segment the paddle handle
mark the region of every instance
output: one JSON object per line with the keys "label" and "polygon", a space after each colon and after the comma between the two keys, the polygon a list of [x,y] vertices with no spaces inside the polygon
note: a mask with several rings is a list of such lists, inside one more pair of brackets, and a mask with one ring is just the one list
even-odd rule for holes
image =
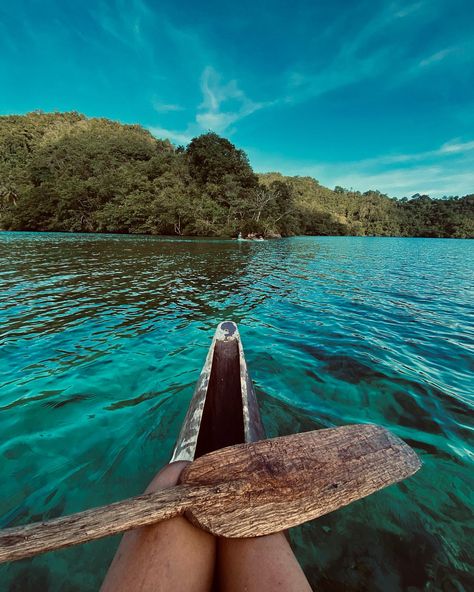
{"label": "paddle handle", "polygon": [[0,530],[0,563],[24,558],[49,551],[79,544],[139,527],[152,524],[181,514],[203,495],[209,494],[209,487],[201,487],[180,485],[175,487],[138,496],[122,501],[44,522],[39,522],[28,525]]}

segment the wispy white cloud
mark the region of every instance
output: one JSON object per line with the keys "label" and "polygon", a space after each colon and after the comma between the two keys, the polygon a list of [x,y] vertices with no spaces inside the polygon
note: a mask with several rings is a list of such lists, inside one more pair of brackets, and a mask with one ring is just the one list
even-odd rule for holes
{"label": "wispy white cloud", "polygon": [[410,196],[416,193],[427,194],[433,197],[441,197],[447,195],[462,195],[470,191],[474,193],[474,170],[453,170],[448,166],[441,164],[437,166],[416,166],[409,169],[397,169],[375,172],[350,172],[342,165],[331,171],[327,170],[323,172],[328,184],[332,186],[339,185],[361,191],[365,191],[369,189],[377,189],[391,196],[399,197]]}
{"label": "wispy white cloud", "polygon": [[[212,66],[207,66],[201,75],[200,86],[202,101],[196,107],[192,119],[184,130],[179,131],[162,127],[152,126],[148,128],[154,135],[167,137],[176,142],[183,143],[188,143],[192,137],[210,130],[220,134],[226,133],[230,135],[234,131],[232,126],[244,118],[259,110],[271,105],[272,103],[255,102],[248,97],[235,80],[224,83],[221,76]],[[176,109],[167,109],[171,111]]]}
{"label": "wispy white cloud", "polygon": [[180,105],[171,103],[163,103],[157,100],[152,100],[153,107],[157,112],[162,113],[174,112],[183,111],[184,109],[185,108]]}
{"label": "wispy white cloud", "polygon": [[440,62],[444,60],[448,56],[459,49],[456,47],[451,47],[436,52],[424,59],[419,62],[419,66],[423,68]]}
{"label": "wispy white cloud", "polygon": [[441,154],[466,153],[474,150],[474,141],[463,142],[458,140],[452,140],[442,145],[438,152]]}
{"label": "wispy white cloud", "polygon": [[188,131],[181,132],[166,128],[157,126],[149,126],[148,129],[152,134],[158,138],[163,139],[170,139],[173,143],[186,145],[190,142],[194,134]]}
{"label": "wispy white cloud", "polygon": [[420,2],[414,3],[408,6],[404,7],[400,9],[395,5],[391,6],[394,11],[394,17],[399,18],[404,18],[420,10],[425,4],[425,2],[421,1]]}
{"label": "wispy white cloud", "polygon": [[[339,31],[336,23],[332,28],[331,34],[323,43],[334,43],[334,39],[338,38],[338,44],[334,47],[329,59],[325,63],[314,68],[313,64],[303,58],[300,63],[293,64],[285,73],[286,95],[282,103],[296,103],[305,101],[365,80],[374,80],[382,76],[386,78],[386,71],[391,72],[390,79],[385,82],[392,88],[400,87],[416,77],[422,76],[429,72],[429,67],[451,60],[471,59],[473,48],[472,41],[462,42],[457,46],[434,48],[431,53],[421,58],[417,52],[409,53],[409,43],[400,43],[400,36],[395,33],[400,30],[401,25],[396,23],[403,19],[403,28],[410,26],[416,34],[424,34],[420,28],[436,8],[429,2],[421,1],[400,9],[399,3],[382,3],[381,8],[373,13],[363,26],[353,35],[345,36],[343,20]],[[380,32],[387,32],[382,38]],[[358,10],[354,4],[353,11]]]}
{"label": "wispy white cloud", "polygon": [[356,163],[359,167],[373,167],[397,164],[406,164],[439,159],[439,157],[462,154],[466,154],[474,150],[474,141],[470,141],[464,142],[458,139],[454,139],[445,143],[437,149],[415,153],[393,154],[382,155],[373,158],[361,160]]}
{"label": "wispy white cloud", "polygon": [[[336,45],[330,59],[320,66],[316,70],[304,60],[300,65],[296,64],[291,67],[286,74],[287,82],[287,91],[286,102],[298,102],[319,96],[358,81],[373,77],[386,69],[388,63],[398,55],[400,48],[378,43],[374,45],[373,51],[364,51],[364,48],[397,18],[409,16],[412,10],[401,15],[395,4],[386,4],[377,12],[373,13],[371,18],[353,36],[346,36],[334,27],[328,42],[333,42],[335,37],[340,37],[340,43]],[[423,7],[420,1],[418,9]]]}
{"label": "wispy white cloud", "polygon": [[209,66],[204,70],[201,79],[201,89],[203,97],[203,102],[199,105],[195,120],[202,130],[209,129],[218,133],[222,133],[228,130],[231,125],[245,117],[266,106],[265,103],[260,103],[252,101],[239,87],[236,81],[232,80],[227,83],[223,83],[221,77],[213,67]]}
{"label": "wispy white cloud", "polygon": [[331,187],[338,185],[360,191],[376,189],[395,197],[409,196],[418,193],[425,193],[435,197],[441,197],[445,195],[462,195],[474,191],[474,141],[451,140],[435,149],[418,153],[406,154],[383,155],[376,158],[334,163],[285,162],[257,157],[258,164],[257,169],[261,172],[268,170],[279,170],[289,175],[310,176],[316,178],[324,185]]}
{"label": "wispy white cloud", "polygon": [[143,31],[144,23],[148,22],[155,16],[143,0],[116,0],[109,2],[102,0],[89,12],[102,30],[120,42],[136,50],[146,48],[148,44],[146,42]]}

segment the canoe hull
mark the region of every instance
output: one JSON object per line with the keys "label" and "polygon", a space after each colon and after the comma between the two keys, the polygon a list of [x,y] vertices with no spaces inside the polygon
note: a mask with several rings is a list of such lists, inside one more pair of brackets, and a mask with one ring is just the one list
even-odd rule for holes
{"label": "canoe hull", "polygon": [[191,461],[209,452],[234,444],[252,442],[266,438],[253,385],[249,374],[237,325],[230,321],[221,322],[216,331],[197,384],[180,432],[172,457],[171,462],[182,460]]}

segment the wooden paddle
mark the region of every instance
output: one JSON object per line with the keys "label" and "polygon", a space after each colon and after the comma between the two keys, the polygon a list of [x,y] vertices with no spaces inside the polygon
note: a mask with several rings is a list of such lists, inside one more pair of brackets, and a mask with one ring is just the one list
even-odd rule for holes
{"label": "wooden paddle", "polygon": [[181,484],[172,488],[139,496],[112,504],[52,520],[0,531],[0,562],[15,560],[52,550],[74,545],[161,521],[185,513],[191,522],[216,535],[226,537],[252,537],[274,533],[297,525],[337,509],[415,473],[421,466],[418,457],[410,447],[382,427],[371,425],[352,425],[288,436],[225,448],[200,457],[183,470]]}

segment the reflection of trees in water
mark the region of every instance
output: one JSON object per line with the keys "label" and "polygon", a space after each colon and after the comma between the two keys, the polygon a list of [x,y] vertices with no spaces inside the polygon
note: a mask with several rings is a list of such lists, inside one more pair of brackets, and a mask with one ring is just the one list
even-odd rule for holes
{"label": "reflection of trees in water", "polygon": [[8,265],[17,272],[10,282],[16,284],[11,303],[30,302],[17,316],[13,309],[9,321],[11,331],[53,331],[103,316],[118,329],[149,323],[159,317],[173,318],[179,321],[222,318],[235,314],[237,321],[269,297],[288,297],[295,274],[306,277],[304,269],[315,253],[296,241],[273,241],[265,243],[239,243],[235,241],[158,239],[153,237],[43,235],[42,241],[31,235],[30,240],[12,241]]}
{"label": "reflection of trees in water", "polygon": [[17,273],[7,281],[6,290],[11,289],[12,303],[31,303],[17,315],[11,309],[10,328],[25,331],[30,323],[32,330],[53,330],[102,315],[113,315],[119,327],[145,322],[163,315],[198,318],[211,315],[229,305],[236,294],[244,293],[246,271],[251,248],[224,241],[172,241],[141,237],[80,237],[75,240],[66,236],[31,242],[13,243],[9,255],[8,266]]}

